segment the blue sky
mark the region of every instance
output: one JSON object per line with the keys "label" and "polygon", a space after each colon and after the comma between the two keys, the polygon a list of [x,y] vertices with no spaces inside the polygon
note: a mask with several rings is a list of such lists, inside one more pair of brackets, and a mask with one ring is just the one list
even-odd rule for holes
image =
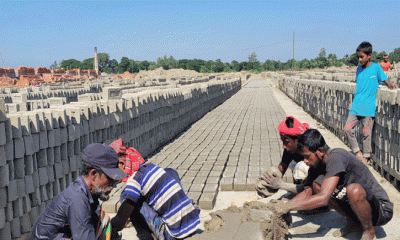
{"label": "blue sky", "polygon": [[385,51],[388,53],[400,47],[400,3],[396,1],[286,1],[117,1],[14,1],[0,0],[0,50],[2,59],[0,67],[17,67],[21,65],[34,67],[43,66],[48,67],[51,63],[72,58],[82,61],[93,56],[94,46],[101,52],[105,52],[119,62],[123,56],[140,61],[144,60],[155,61],[159,57],[172,55],[176,59],[192,59],[215,60],[219,58],[224,62],[239,61],[246,61],[252,52],[256,52],[258,60],[263,62],[268,59],[286,61],[292,58],[293,50],[293,33],[295,29],[295,60],[316,58],[321,48],[325,48],[327,53],[334,53],[339,57],[353,53],[361,41],[370,41],[377,52]]}

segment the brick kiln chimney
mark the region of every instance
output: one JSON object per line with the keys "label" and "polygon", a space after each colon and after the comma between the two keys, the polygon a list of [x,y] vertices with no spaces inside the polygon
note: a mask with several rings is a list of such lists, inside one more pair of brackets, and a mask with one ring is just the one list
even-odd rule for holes
{"label": "brick kiln chimney", "polygon": [[97,52],[97,47],[95,47],[94,50],[94,68],[96,72],[96,75],[99,75],[98,61]]}

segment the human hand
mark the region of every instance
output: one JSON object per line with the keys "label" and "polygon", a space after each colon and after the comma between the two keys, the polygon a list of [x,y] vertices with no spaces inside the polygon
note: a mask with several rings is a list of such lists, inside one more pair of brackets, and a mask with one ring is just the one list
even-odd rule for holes
{"label": "human hand", "polygon": [[267,206],[272,212],[277,214],[278,215],[282,215],[286,214],[290,212],[290,203],[286,201],[278,200],[271,200],[267,205]]}
{"label": "human hand", "polygon": [[260,177],[260,179],[265,181],[267,186],[274,189],[278,189],[282,188],[282,187],[284,183],[282,180],[283,179],[279,176],[276,176],[276,175],[272,173],[272,174],[268,172],[264,172]]}

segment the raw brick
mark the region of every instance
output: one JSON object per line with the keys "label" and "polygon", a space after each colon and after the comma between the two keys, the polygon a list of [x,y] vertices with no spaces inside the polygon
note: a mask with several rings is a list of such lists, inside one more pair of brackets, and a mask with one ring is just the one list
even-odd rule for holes
{"label": "raw brick", "polygon": [[21,179],[16,179],[17,183],[18,198],[20,198],[24,196],[26,196],[25,178]]}
{"label": "raw brick", "polygon": [[14,159],[14,143],[13,141],[9,141],[11,142],[7,142],[4,146],[6,155],[6,160],[9,161],[10,161]]}
{"label": "raw brick", "polygon": [[31,135],[33,141],[34,147],[34,152],[38,152],[40,149],[40,135],[39,133],[35,133]]}
{"label": "raw brick", "polygon": [[45,167],[48,165],[47,154],[47,150],[45,149],[40,149],[42,150],[38,150],[40,151],[36,153],[37,162],[38,168]]}
{"label": "raw brick", "polygon": [[55,178],[54,171],[54,170],[53,166],[48,166],[47,169],[47,171],[49,182],[53,182]]}
{"label": "raw brick", "polygon": [[48,130],[47,132],[48,136],[47,134],[48,142],[48,147],[54,147],[55,145],[55,139],[54,130]]}
{"label": "raw brick", "polygon": [[25,177],[25,183],[26,193],[29,194],[34,192],[35,190],[35,188],[32,175],[28,175],[26,176]]}
{"label": "raw brick", "polygon": [[9,165],[5,165],[5,166],[0,167],[0,188],[1,188],[5,187],[9,185]]}
{"label": "raw brick", "polygon": [[5,166],[6,164],[6,153],[5,146],[0,146],[0,167]]}
{"label": "raw brick", "polygon": [[28,155],[24,157],[25,173],[25,175],[31,175],[35,169],[34,168],[34,164],[33,155]]}
{"label": "raw brick", "polygon": [[43,149],[48,148],[49,145],[47,144],[49,144],[48,139],[47,131],[41,131],[39,132],[40,140],[39,145],[40,149]]}
{"label": "raw brick", "polygon": [[39,185],[42,186],[48,183],[49,181],[49,179],[47,173],[47,167],[40,167],[42,168],[38,168],[39,181]]}
{"label": "raw brick", "polygon": [[233,189],[233,178],[229,177],[225,178],[222,178],[220,182],[220,185],[221,191],[232,191]]}
{"label": "raw brick", "polygon": [[[5,210],[4,208],[0,208],[0,229],[4,228],[5,227],[6,219],[5,214]],[[1,232],[0,235],[1,237]]]}
{"label": "raw brick", "polygon": [[23,214],[23,203],[22,198],[18,198],[17,200],[12,202],[13,210],[13,214],[14,218],[19,217],[21,217]]}
{"label": "raw brick", "polygon": [[0,146],[5,145],[6,143],[6,133],[5,122],[0,122]]}
{"label": "raw brick", "polygon": [[32,174],[32,177],[35,188],[38,188],[39,186],[39,181],[40,183],[39,178],[39,176],[38,171],[34,171]]}
{"label": "raw brick", "polygon": [[[8,142],[12,141],[13,137],[13,128],[9,119],[6,119],[8,120],[4,122],[5,124],[5,132],[6,142]],[[1,112],[0,114],[1,116]]]}
{"label": "raw brick", "polygon": [[13,205],[11,201],[8,201],[6,205],[5,211],[6,213],[6,222],[11,222],[14,217],[13,214]]}
{"label": "raw brick", "polygon": [[22,134],[23,136],[30,135],[31,133],[31,129],[29,116],[25,114],[21,114],[20,116],[21,122],[21,126]]}
{"label": "raw brick", "polygon": [[55,176],[57,179],[62,177],[64,175],[63,171],[63,167],[62,163],[55,163],[54,166],[54,170]]}
{"label": "raw brick", "polygon": [[19,217],[15,217],[10,223],[11,229],[11,234],[12,238],[19,238],[21,236],[20,219]]}
{"label": "raw brick", "polygon": [[8,195],[7,190],[6,188],[0,188],[0,208],[5,208],[7,204],[8,199]]}
{"label": "raw brick", "polygon": [[23,158],[25,154],[25,151],[24,140],[21,136],[21,138],[15,138],[14,141],[14,155],[15,153],[14,157],[17,158]]}
{"label": "raw brick", "polygon": [[29,214],[23,214],[25,215],[21,216],[20,221],[21,227],[21,231],[22,233],[26,233],[30,232],[31,228],[31,223],[30,219]]}
{"label": "raw brick", "polygon": [[25,159],[23,158],[15,158],[14,161],[14,176],[16,179],[20,179],[25,177]]}
{"label": "raw brick", "polygon": [[216,194],[214,193],[202,193],[202,194],[199,200],[199,206],[201,209],[208,210],[212,210],[214,206],[216,199]]}
{"label": "raw brick", "polygon": [[23,209],[24,213],[29,213],[31,210],[31,202],[29,196],[27,195],[28,196],[24,196],[23,199]]}
{"label": "raw brick", "polygon": [[22,134],[20,114],[8,114],[8,116],[7,116],[10,120],[10,121],[12,128],[12,134],[13,138],[22,138]]}
{"label": "raw brick", "polygon": [[0,239],[5,240],[11,240],[11,230],[10,223],[8,222],[6,222],[4,227],[2,228],[0,228]]}
{"label": "raw brick", "polygon": [[29,213],[31,223],[35,223],[39,217],[40,216],[38,212],[38,207],[32,207],[30,212]]}
{"label": "raw brick", "polygon": [[47,147],[47,161],[48,165],[54,165],[55,160],[54,157],[54,149],[53,147],[49,147],[48,149]]}
{"label": "raw brick", "polygon": [[11,182],[10,180],[8,187],[7,186],[8,194],[8,201],[10,202],[15,201],[18,197],[18,193],[17,182],[16,180],[12,180]]}

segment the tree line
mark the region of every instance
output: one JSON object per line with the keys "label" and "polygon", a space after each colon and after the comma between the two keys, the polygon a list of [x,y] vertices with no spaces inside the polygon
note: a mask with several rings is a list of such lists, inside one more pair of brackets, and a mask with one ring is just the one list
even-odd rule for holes
{"label": "tree line", "polygon": [[[156,62],[148,61],[136,61],[123,56],[119,62],[115,59],[110,59],[109,53],[98,53],[98,60],[99,68],[100,72],[121,74],[127,71],[131,73],[136,73],[142,70],[153,70],[162,66],[164,70],[180,68],[188,70],[192,70],[203,73],[238,72],[245,70],[257,73],[264,71],[277,71],[293,69],[298,70],[316,68],[322,68],[334,66],[339,67],[344,66],[358,66],[359,62],[356,53],[349,55],[346,54],[341,60],[333,53],[327,55],[326,51],[323,47],[316,58],[310,60],[306,59],[299,61],[292,59],[285,62],[270,60],[263,62],[258,61],[255,51],[248,56],[248,61],[239,62],[235,60],[229,62],[223,62],[219,59],[215,60],[187,59],[176,60],[171,56],[166,56],[158,58]],[[82,61],[74,59],[62,60],[58,64],[56,60],[50,67],[50,69],[62,68],[66,70],[73,69],[80,69],[85,70],[90,69],[94,69],[94,58],[89,58]],[[388,59],[391,63],[400,61],[400,48],[396,48],[394,51],[388,54],[385,51],[378,53],[374,51],[372,54],[371,60],[378,63],[383,61],[383,55],[388,55]]]}

